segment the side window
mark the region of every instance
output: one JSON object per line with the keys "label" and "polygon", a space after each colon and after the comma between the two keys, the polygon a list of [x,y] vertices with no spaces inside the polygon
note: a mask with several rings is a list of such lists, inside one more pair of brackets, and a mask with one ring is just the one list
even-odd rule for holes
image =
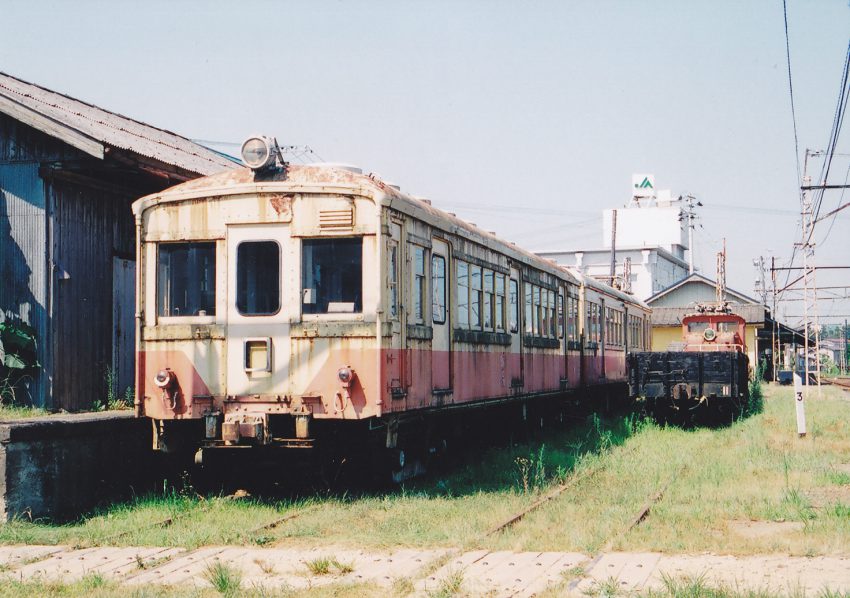
{"label": "side window", "polygon": [[518,281],[515,279],[510,279],[510,332],[514,333],[518,332],[518,316],[519,312],[518,299]]}
{"label": "side window", "polygon": [[541,337],[544,333],[545,327],[545,308],[544,304],[545,298],[545,294],[540,287],[535,286],[533,294],[534,299],[535,311],[534,315],[535,319],[534,334]]}
{"label": "side window", "polygon": [[157,285],[157,315],[169,317],[188,316],[215,316],[215,242],[192,242],[190,243],[163,243],[158,246]]}
{"label": "side window", "polygon": [[497,331],[505,331],[505,276],[502,274],[495,274],[495,327]]}
{"label": "side window", "polygon": [[421,323],[425,321],[426,285],[426,261],[425,248],[414,246],[413,288],[414,316],[416,321]]}
{"label": "side window", "polygon": [[389,244],[389,268],[388,277],[389,299],[389,307],[390,317],[394,319],[398,317],[398,244],[392,240]]}
{"label": "side window", "polygon": [[253,241],[240,243],[237,248],[236,283],[236,306],[239,313],[248,316],[276,314],[280,309],[280,247],[276,241]]}
{"label": "side window", "polygon": [[495,306],[494,293],[495,289],[493,272],[485,269],[483,275],[484,296],[483,315],[483,326],[485,330],[493,330],[495,318],[494,315]]}
{"label": "side window", "polygon": [[577,328],[578,322],[578,301],[576,297],[568,295],[567,301],[568,311],[568,339],[573,341],[578,340]]}
{"label": "side window", "polygon": [[482,270],[480,266],[470,265],[470,328],[477,330],[481,329],[482,321]]}
{"label": "side window", "polygon": [[461,261],[457,261],[457,297],[458,319],[458,328],[469,328],[469,265]]}
{"label": "side window", "polygon": [[446,262],[444,256],[433,255],[431,260],[432,278],[432,319],[435,324],[444,324],[446,321]]}
{"label": "side window", "polygon": [[565,334],[565,298],[563,294],[559,294],[558,297],[557,310],[558,314],[557,319],[557,334],[558,338],[564,338]]}
{"label": "side window", "polygon": [[552,338],[556,338],[559,336],[557,332],[556,305],[556,292],[549,290],[548,293],[549,326],[548,335]]}
{"label": "side window", "polygon": [[302,309],[304,314],[345,313],[358,313],[362,311],[362,238],[343,238],[341,239],[305,239],[302,243]]}
{"label": "side window", "polygon": [[534,335],[534,320],[533,313],[534,315],[533,296],[533,286],[528,283],[524,283],[525,315],[525,333],[529,335]]}

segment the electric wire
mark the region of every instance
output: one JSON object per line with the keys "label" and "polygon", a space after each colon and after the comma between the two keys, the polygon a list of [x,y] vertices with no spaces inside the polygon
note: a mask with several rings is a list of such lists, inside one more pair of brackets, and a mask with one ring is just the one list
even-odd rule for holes
{"label": "electric wire", "polygon": [[[846,188],[843,188],[841,192],[836,209],[831,212],[832,218],[826,233],[818,245],[824,245],[832,230],[838,215],[840,209],[843,204]],[[844,182],[845,187],[850,179],[850,164],[849,164],[845,175]],[[829,217],[828,213],[825,217]]]}
{"label": "electric wire", "polygon": [[784,33],[785,33],[786,58],[790,103],[794,136],[795,156],[797,172],[797,180],[801,180],[802,176],[800,162],[798,134],[796,114],[795,110],[790,52],[790,46],[787,7],[787,0],[783,0]]}

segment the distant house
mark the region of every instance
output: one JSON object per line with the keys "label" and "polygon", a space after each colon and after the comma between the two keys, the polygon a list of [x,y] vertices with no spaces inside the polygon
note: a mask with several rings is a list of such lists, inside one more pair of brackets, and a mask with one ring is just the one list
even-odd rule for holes
{"label": "distant house", "polygon": [[106,393],[107,379],[114,380],[113,390],[120,393],[133,385],[135,230],[130,204],[136,198],[191,179],[234,166],[232,160],[180,136],[0,73],[0,319],[20,320],[35,327],[42,373],[26,388],[34,404],[70,410],[85,409]]}
{"label": "distant house", "polygon": [[[715,282],[699,274],[695,273],[651,296],[645,301],[652,309],[652,351],[665,351],[674,343],[682,341],[681,322],[684,316],[694,311],[696,303],[714,302],[716,298]],[[726,289],[725,300],[729,301],[732,312],[744,318],[746,322],[745,342],[751,366],[755,367],[759,362],[761,353],[770,347],[770,340],[764,348],[759,343],[759,330],[770,327],[770,314],[768,308],[756,300],[731,289]]]}

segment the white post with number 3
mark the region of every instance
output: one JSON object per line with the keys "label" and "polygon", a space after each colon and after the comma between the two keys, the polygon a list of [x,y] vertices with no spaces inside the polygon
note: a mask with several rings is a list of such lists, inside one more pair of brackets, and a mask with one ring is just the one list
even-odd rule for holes
{"label": "white post with number 3", "polygon": [[798,373],[793,375],[794,382],[796,413],[798,436],[801,438],[806,436],[806,426],[805,409],[803,388],[802,379]]}

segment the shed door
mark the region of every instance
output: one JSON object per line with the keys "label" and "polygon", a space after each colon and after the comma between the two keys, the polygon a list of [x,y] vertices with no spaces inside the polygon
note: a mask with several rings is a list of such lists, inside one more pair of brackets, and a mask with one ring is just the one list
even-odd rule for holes
{"label": "shed door", "polygon": [[128,388],[132,389],[134,384],[135,330],[134,300],[135,294],[135,261],[115,257],[113,261],[113,329],[112,358],[112,391],[116,397],[121,398],[125,396]]}
{"label": "shed door", "polygon": [[448,305],[449,291],[449,278],[448,274],[451,270],[448,245],[444,240],[433,239],[431,259],[431,295],[433,335],[431,356],[432,378],[432,385],[434,390],[446,390],[452,388],[451,371],[451,327],[450,318],[451,310]]}
{"label": "shed door", "polygon": [[240,395],[282,394],[286,391],[291,349],[289,341],[289,316],[284,298],[292,295],[293,289],[285,289],[284,268],[286,259],[294,259],[285,250],[289,245],[289,224],[263,225],[229,226],[227,232],[227,394]]}

